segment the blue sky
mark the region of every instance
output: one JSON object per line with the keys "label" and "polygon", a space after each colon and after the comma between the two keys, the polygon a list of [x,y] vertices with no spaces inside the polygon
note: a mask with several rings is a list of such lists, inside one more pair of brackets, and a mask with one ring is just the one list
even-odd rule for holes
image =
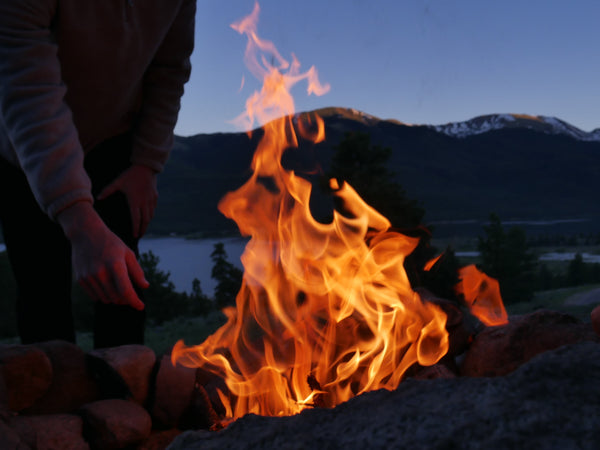
{"label": "blue sky", "polygon": [[[298,112],[328,106],[352,107],[382,118],[391,118],[414,124],[437,124],[466,120],[478,115],[493,113],[520,113],[556,116],[586,131],[600,128],[600,1],[596,0],[477,0],[262,0],[258,29],[260,36],[273,42],[286,60],[294,53],[305,70],[316,65],[321,81],[331,85],[331,91],[322,97],[306,97],[304,84],[293,89]],[[252,12],[255,0],[198,0],[196,47],[192,57],[193,73],[184,95],[176,133],[184,136],[200,133],[240,131],[229,122],[243,111],[246,98],[258,87],[242,61],[247,40],[228,25]],[[240,91],[242,76],[247,81]]]}

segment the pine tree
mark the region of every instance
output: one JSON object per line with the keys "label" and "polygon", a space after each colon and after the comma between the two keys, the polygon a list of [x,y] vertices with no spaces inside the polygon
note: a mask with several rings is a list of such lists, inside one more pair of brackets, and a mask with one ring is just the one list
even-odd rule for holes
{"label": "pine tree", "polygon": [[399,183],[394,180],[395,175],[387,166],[393,150],[389,147],[383,148],[377,145],[371,145],[369,134],[358,132],[353,133],[347,133],[339,145],[334,147],[335,153],[332,159],[330,169],[326,175],[327,179],[332,178],[348,182],[366,202],[390,220],[393,226],[399,228],[412,228],[420,225],[425,212],[419,205],[417,201],[408,198],[405,191]]}
{"label": "pine tree", "polygon": [[570,261],[567,270],[567,286],[578,286],[584,284],[587,278],[587,269],[586,265],[583,260],[581,253],[576,253],[574,259]]}
{"label": "pine tree", "polygon": [[496,278],[499,282],[502,297],[505,303],[530,300],[533,296],[535,280],[535,259],[528,246],[525,231],[519,227],[512,227],[506,233],[499,218],[496,214],[490,214],[490,224],[484,227],[486,237],[479,237],[478,249],[481,254],[482,264],[482,270],[490,276]]}
{"label": "pine tree", "polygon": [[140,255],[140,265],[144,272],[146,278],[150,285],[144,292],[144,296],[148,318],[156,324],[160,324],[166,321],[182,315],[188,315],[190,308],[190,303],[187,294],[175,290],[174,284],[170,279],[170,272],[163,271],[158,268],[159,258],[151,251]]}
{"label": "pine tree", "polygon": [[213,262],[211,277],[217,281],[214,295],[216,306],[221,308],[235,304],[235,300],[241,286],[243,274],[241,270],[231,264],[227,259],[227,255],[223,243],[215,243],[211,258]]}

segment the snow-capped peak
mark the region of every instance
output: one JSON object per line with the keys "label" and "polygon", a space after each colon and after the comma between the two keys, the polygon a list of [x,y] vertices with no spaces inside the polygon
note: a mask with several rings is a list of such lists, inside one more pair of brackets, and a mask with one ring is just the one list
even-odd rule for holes
{"label": "snow-capped peak", "polygon": [[495,114],[489,115],[479,116],[464,122],[447,123],[443,125],[431,126],[435,130],[450,136],[461,138],[484,133],[489,131],[507,128],[526,128],[536,130],[548,134],[564,134],[582,141],[600,141],[600,128],[590,132],[586,132],[568,123],[554,117],[544,116],[535,116],[520,114]]}

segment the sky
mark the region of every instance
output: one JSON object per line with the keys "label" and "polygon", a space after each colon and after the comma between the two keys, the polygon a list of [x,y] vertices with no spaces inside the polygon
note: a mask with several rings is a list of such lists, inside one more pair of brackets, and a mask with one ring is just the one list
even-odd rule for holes
{"label": "sky", "polygon": [[[303,70],[315,65],[321,82],[330,84],[331,90],[322,97],[308,96],[302,83],[292,89],[298,111],[334,106],[353,108],[384,119],[395,119],[408,124],[439,124],[467,120],[482,114],[509,113],[555,116],[589,132],[600,125],[600,0],[261,0],[258,35],[273,42],[283,57],[289,60],[295,54]],[[195,47],[192,57],[192,75],[185,89],[176,134],[186,136],[202,133],[242,131],[230,122],[243,112],[246,99],[260,86],[244,65],[243,57],[247,39],[229,25],[252,12],[255,0],[198,0]]]}

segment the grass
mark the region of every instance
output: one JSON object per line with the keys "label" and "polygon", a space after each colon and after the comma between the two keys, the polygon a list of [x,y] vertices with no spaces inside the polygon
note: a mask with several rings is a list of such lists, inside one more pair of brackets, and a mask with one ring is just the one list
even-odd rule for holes
{"label": "grass", "polygon": [[563,288],[537,292],[532,300],[528,302],[522,302],[506,305],[507,312],[511,315],[525,314],[540,309],[548,309],[565,313],[570,314],[584,321],[589,322],[591,312],[597,304],[579,305],[565,305],[565,301],[570,297],[576,294],[590,291],[594,289],[600,288],[600,283],[593,285],[587,285],[569,288]]}
{"label": "grass", "polygon": [[146,345],[154,350],[157,356],[169,353],[174,344],[179,340],[183,340],[185,344],[189,346],[200,344],[211,334],[226,322],[225,316],[220,312],[213,312],[206,316],[192,317],[180,317],[164,323],[159,326],[148,326],[146,329]]}
{"label": "grass", "polygon": [[[183,340],[186,345],[190,346],[200,344],[211,334],[226,322],[226,318],[221,312],[215,311],[206,316],[190,317],[181,317],[165,322],[160,325],[155,325],[147,324],[145,334],[145,345],[153,350],[158,358],[164,354],[169,353],[174,344],[179,340]],[[76,338],[77,344],[84,352],[90,352],[93,348],[93,337],[92,332],[77,332]],[[20,344],[19,337],[0,338],[0,344]]]}
{"label": "grass", "polygon": [[[211,334],[227,321],[221,312],[215,311],[206,316],[188,317],[179,317],[158,325],[147,324],[145,332],[145,345],[153,350],[158,357],[164,354],[169,353],[174,344],[179,340],[183,340],[185,344],[189,346],[200,344]],[[77,332],[77,345],[87,352],[93,349],[93,336],[91,332]],[[19,343],[16,337],[14,343]]]}

